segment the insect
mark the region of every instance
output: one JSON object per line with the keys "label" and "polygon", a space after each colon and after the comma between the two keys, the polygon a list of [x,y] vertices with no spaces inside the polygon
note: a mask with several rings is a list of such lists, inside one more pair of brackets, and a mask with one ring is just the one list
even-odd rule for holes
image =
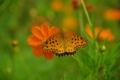
{"label": "insect", "polygon": [[42,46],[44,52],[52,52],[56,54],[58,56],[70,55],[74,55],[76,52],[78,48],[85,47],[87,43],[86,43],[85,39],[84,39],[80,36],[79,35],[72,32],[65,32],[61,31],[53,35],[44,42]]}

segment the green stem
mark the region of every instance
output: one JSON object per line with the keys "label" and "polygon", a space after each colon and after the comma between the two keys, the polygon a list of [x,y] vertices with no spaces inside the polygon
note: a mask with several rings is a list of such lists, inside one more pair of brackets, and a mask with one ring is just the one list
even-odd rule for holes
{"label": "green stem", "polygon": [[18,55],[20,56],[18,57],[21,63],[29,76],[30,79],[28,80],[33,80],[34,77],[33,76],[32,72],[30,68],[26,63],[23,56],[22,55]]}
{"label": "green stem", "polygon": [[14,56],[14,52],[11,57],[12,59],[12,70],[11,79],[13,80],[14,78],[14,72],[15,67],[15,63],[14,59],[15,61]]}
{"label": "green stem", "polygon": [[84,27],[83,18],[83,14],[82,10],[78,10],[78,15],[79,25],[80,27],[79,28],[81,36],[83,36]]}
{"label": "green stem", "polygon": [[89,25],[92,26],[92,24],[88,13],[84,2],[83,0],[80,0],[84,10],[88,21]]}
{"label": "green stem", "polygon": [[103,57],[99,56],[100,58],[97,65],[96,70],[97,77],[99,75],[98,72],[99,74],[99,69],[101,62],[102,58]]}
{"label": "green stem", "polygon": [[80,67],[84,65],[83,64],[79,59],[74,56],[71,56],[79,63]]}
{"label": "green stem", "polygon": [[90,68],[89,68],[82,63],[79,59],[74,56],[72,56],[79,64],[79,66],[83,68],[84,67],[90,72],[91,72]]}
{"label": "green stem", "polygon": [[2,10],[5,10],[9,4],[10,4],[11,0],[4,0],[4,1],[0,6],[0,13],[4,11]]}

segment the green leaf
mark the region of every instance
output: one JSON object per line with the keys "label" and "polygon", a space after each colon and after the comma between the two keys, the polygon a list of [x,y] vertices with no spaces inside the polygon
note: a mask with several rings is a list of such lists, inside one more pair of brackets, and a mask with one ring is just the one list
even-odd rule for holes
{"label": "green leaf", "polygon": [[112,55],[113,53],[114,55],[115,51],[117,51],[120,47],[120,43],[118,43],[113,49],[111,53],[111,57]]}
{"label": "green leaf", "polygon": [[108,75],[115,75],[120,69],[120,65],[119,67],[108,73]]}
{"label": "green leaf", "polygon": [[83,80],[93,80],[92,73],[91,73]]}

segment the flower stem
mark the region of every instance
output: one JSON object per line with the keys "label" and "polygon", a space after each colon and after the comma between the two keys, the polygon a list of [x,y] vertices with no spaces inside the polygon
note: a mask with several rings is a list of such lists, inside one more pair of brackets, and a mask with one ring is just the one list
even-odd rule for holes
{"label": "flower stem", "polygon": [[89,68],[83,64],[83,62],[79,60],[79,59],[74,56],[72,56],[78,63],[81,68],[85,67],[83,68],[85,68],[90,72],[91,72],[90,68]]}
{"label": "flower stem", "polygon": [[79,9],[78,11],[78,15],[79,19],[78,17],[79,23],[80,28],[79,26],[79,28],[81,36],[83,36],[84,27],[83,18],[83,14],[82,10]]}
{"label": "flower stem", "polygon": [[74,56],[72,56],[77,62],[78,60],[79,65],[82,66],[83,66],[83,64],[79,59]]}
{"label": "flower stem", "polygon": [[[89,25],[92,26],[92,24],[88,13],[84,2],[83,0],[80,0],[82,5],[86,15]],[[79,0],[78,0],[78,1],[79,1]]]}

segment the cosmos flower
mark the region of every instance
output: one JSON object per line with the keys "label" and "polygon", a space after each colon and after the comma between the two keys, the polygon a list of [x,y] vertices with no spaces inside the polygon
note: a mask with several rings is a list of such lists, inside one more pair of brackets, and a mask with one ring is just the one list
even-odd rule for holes
{"label": "cosmos flower", "polygon": [[56,33],[60,31],[55,27],[48,28],[50,27],[46,25],[42,25],[41,27],[36,26],[31,29],[32,35],[28,38],[27,42],[29,43],[27,44],[33,47],[33,54],[38,57],[39,57],[43,55],[44,55],[44,57],[48,60],[52,59],[54,55],[52,52],[45,53],[42,49],[42,45],[44,42],[45,41],[51,36]]}
{"label": "cosmos flower", "polygon": [[60,0],[53,0],[53,2],[51,4],[51,8],[56,11],[61,11],[62,10],[64,5],[62,1]]}
{"label": "cosmos flower", "polygon": [[120,10],[116,9],[108,9],[104,14],[104,18],[108,20],[120,20]]}
{"label": "cosmos flower", "polygon": [[63,29],[70,31],[72,31],[76,29],[77,29],[78,25],[78,22],[76,18],[72,16],[67,16],[63,19],[62,24]]}
{"label": "cosmos flower", "polygon": [[[109,28],[103,29],[99,27],[95,27],[94,31],[95,35],[96,38],[98,34],[101,30],[101,32],[99,36],[99,40],[103,40],[107,39],[109,41],[113,41],[115,38],[116,37],[112,34],[110,29]],[[90,38],[94,39],[93,38],[92,32],[89,26],[87,25],[85,28],[85,30],[90,37]]]}

